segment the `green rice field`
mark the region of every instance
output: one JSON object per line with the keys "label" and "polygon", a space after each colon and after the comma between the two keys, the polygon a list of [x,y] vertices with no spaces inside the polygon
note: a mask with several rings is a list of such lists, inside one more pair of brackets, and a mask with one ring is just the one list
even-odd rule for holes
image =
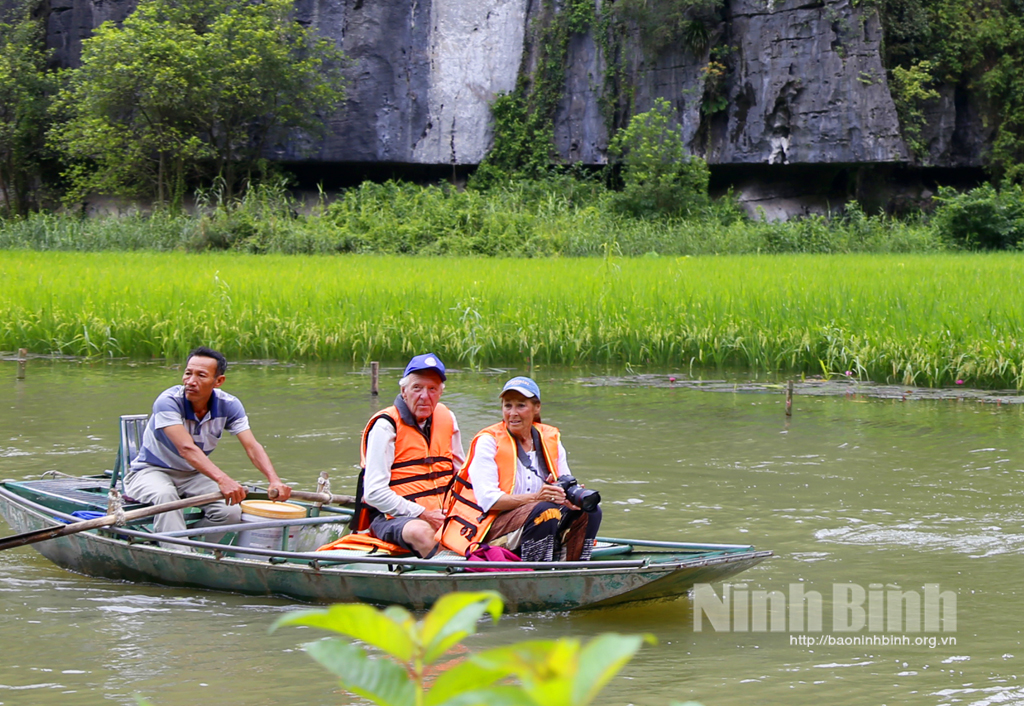
{"label": "green rice field", "polygon": [[926,386],[1024,387],[1024,261],[1019,254],[811,255],[549,259],[440,258],[362,255],[304,256],[132,252],[72,253],[0,251],[0,350],[137,358],[180,356],[199,343],[215,346],[232,358],[317,359],[400,362],[414,352],[435,351],[452,365],[593,364],[647,366],[692,372],[714,369],[837,375]]}

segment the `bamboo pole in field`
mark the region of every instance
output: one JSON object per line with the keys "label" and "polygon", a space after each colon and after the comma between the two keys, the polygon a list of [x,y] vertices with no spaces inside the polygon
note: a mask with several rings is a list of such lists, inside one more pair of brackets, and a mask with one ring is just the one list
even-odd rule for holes
{"label": "bamboo pole in field", "polygon": [[18,362],[17,379],[21,380],[25,379],[26,375],[27,349],[21,347],[18,352]]}
{"label": "bamboo pole in field", "polygon": [[379,361],[371,361],[370,365],[371,371],[371,395],[378,396],[379,392]]}

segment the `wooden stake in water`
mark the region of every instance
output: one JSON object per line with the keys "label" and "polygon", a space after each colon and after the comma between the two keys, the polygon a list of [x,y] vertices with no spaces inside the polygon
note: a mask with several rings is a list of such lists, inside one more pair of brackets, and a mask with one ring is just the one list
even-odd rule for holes
{"label": "wooden stake in water", "polygon": [[371,395],[376,396],[379,394],[379,362],[375,361],[371,361],[370,365],[371,371]]}
{"label": "wooden stake in water", "polygon": [[786,397],[785,410],[785,414],[788,418],[792,416],[793,390],[794,388],[792,379],[788,383]]}
{"label": "wooden stake in water", "polygon": [[27,349],[21,348],[18,352],[18,364],[17,379],[25,379],[26,375],[26,369]]}

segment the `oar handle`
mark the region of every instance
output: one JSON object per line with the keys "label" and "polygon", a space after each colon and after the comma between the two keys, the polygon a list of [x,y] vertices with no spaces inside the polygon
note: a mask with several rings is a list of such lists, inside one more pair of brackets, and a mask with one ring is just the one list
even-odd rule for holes
{"label": "oar handle", "polygon": [[[355,506],[355,500],[354,496],[292,490],[289,497],[299,500],[310,502],[318,502],[328,504]],[[267,492],[268,499],[275,501],[278,496],[278,492],[276,488],[270,488]]]}

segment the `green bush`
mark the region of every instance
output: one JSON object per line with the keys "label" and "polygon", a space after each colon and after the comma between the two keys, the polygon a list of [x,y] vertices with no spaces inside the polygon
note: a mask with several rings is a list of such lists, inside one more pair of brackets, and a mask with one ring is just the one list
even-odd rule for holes
{"label": "green bush", "polygon": [[342,193],[329,205],[322,201],[308,211],[291,196],[281,181],[249,188],[240,198],[227,198],[221,189],[199,193],[194,214],[158,210],[149,215],[137,211],[87,218],[69,214],[32,214],[24,219],[0,220],[0,249],[87,251],[116,250],[228,250],[251,253],[310,254],[358,253],[530,257],[563,256],[603,256],[610,252],[626,256],[770,253],[931,252],[947,248],[936,227],[923,221],[866,215],[855,203],[833,214],[773,223],[749,221],[731,195],[694,204],[683,213],[640,216],[623,207],[623,195],[608,189],[600,178],[567,170],[537,179],[501,180],[485,190],[470,187],[462,192],[448,185],[424,186],[400,182],[366,183]]}
{"label": "green bush", "polygon": [[987,183],[969,191],[960,193],[951,188],[940,187],[936,200],[940,204],[935,214],[934,221],[940,232],[957,246],[973,250],[1001,250],[1024,246],[1024,188],[1020,185],[1006,185],[999,190]]}
{"label": "green bush", "polygon": [[708,189],[710,172],[705,161],[699,157],[686,155],[675,110],[666,99],[658,98],[650,111],[633,116],[628,127],[615,134],[608,151],[619,158],[622,164],[623,191],[615,196],[614,202],[621,211],[637,217],[669,215],[697,217],[709,204]]}

